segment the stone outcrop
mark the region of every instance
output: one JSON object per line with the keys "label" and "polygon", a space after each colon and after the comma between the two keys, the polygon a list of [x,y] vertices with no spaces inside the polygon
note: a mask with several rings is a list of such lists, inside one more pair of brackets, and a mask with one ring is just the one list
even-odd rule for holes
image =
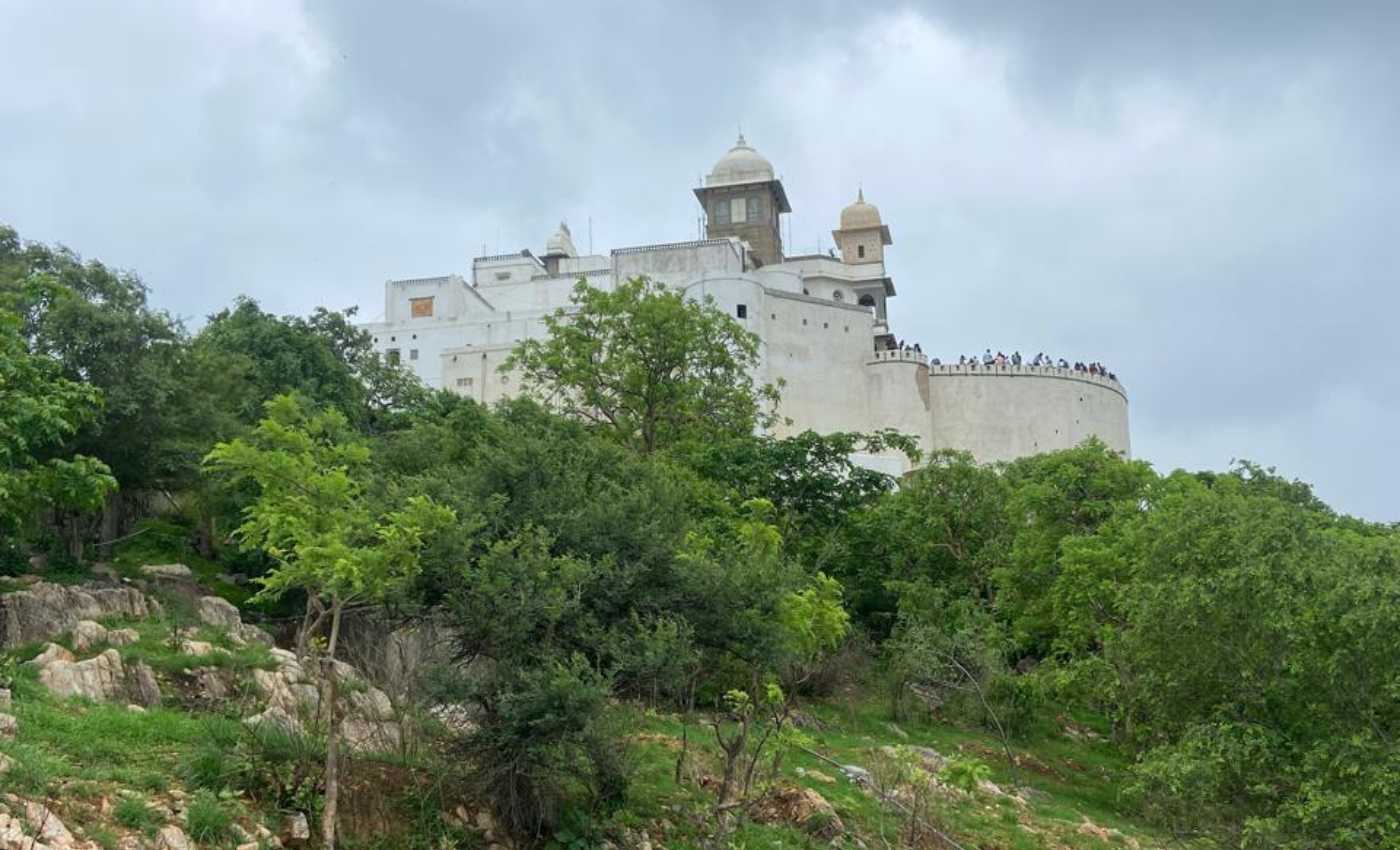
{"label": "stone outcrop", "polygon": [[136,619],[149,617],[159,612],[159,606],[135,588],[117,585],[109,586],[88,585],[79,587],[61,585],[47,582],[37,582],[26,589],[0,595],[0,649],[10,649],[26,643],[50,639],[73,630],[79,622],[116,616]]}
{"label": "stone outcrop", "polygon": [[9,739],[15,737],[18,731],[19,726],[17,718],[7,713],[0,713],[0,739]]}
{"label": "stone outcrop", "polygon": [[196,603],[195,612],[203,624],[224,630],[237,644],[260,643],[270,646],[274,643],[272,637],[263,630],[254,625],[243,623],[238,608],[225,599],[215,596],[203,596]]}
{"label": "stone outcrop", "polygon": [[75,625],[71,632],[72,643],[75,650],[82,653],[101,645],[114,646],[123,646],[133,644],[139,640],[139,633],[129,628],[109,630],[93,620],[82,620]]}
{"label": "stone outcrop", "polygon": [[181,564],[166,564],[162,565],[146,565],[141,567],[141,574],[148,578],[159,580],[163,579],[170,580],[193,580],[193,574],[188,566]]}
{"label": "stone outcrop", "polygon": [[[321,675],[308,672],[292,652],[274,647],[270,652],[279,664],[275,670],[253,670],[253,682],[261,696],[266,699],[266,709],[244,720],[250,727],[270,724],[289,732],[303,733],[308,720],[318,717],[321,705]],[[354,667],[337,661],[335,667],[342,696],[340,700],[341,729],[346,747],[353,751],[380,751],[398,749],[402,739],[402,731],[389,698],[383,691],[366,683]]]}
{"label": "stone outcrop", "polygon": [[80,697],[97,701],[124,700],[126,689],[126,673],[120,654],[114,649],[109,649],[94,657],[83,661],[54,660],[40,668],[39,679],[57,697]]}
{"label": "stone outcrop", "polygon": [[12,794],[6,794],[0,806],[0,850],[99,850],[94,842],[77,840],[56,813],[42,804],[22,799]]}
{"label": "stone outcrop", "polygon": [[125,666],[117,649],[109,649],[89,659],[78,661],[71,652],[55,644],[49,644],[41,654],[28,663],[39,668],[39,681],[52,693],[60,698],[77,697],[100,701],[130,702],[146,707],[160,704],[161,695],[153,671],[145,664]]}

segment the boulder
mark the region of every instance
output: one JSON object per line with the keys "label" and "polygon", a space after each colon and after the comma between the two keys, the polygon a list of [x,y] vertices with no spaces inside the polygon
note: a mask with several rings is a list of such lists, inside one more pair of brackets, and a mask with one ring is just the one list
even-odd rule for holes
{"label": "boulder", "polygon": [[192,570],[184,564],[146,565],[141,567],[141,573],[146,577],[158,580],[189,580],[193,578]]}
{"label": "boulder", "polygon": [[156,850],[193,850],[193,845],[180,827],[173,825],[169,825],[160,829],[156,836],[155,843]]}
{"label": "boulder", "polygon": [[84,653],[97,646],[108,642],[108,630],[100,624],[91,620],[80,620],[71,631],[71,637],[74,650],[80,653]]}
{"label": "boulder", "polygon": [[189,639],[182,639],[180,646],[180,651],[184,654],[196,656],[205,656],[214,653],[216,649],[212,644],[204,641]]}
{"label": "boulder", "polygon": [[0,713],[0,739],[11,739],[15,737],[19,728],[18,720],[12,715],[5,713]]}
{"label": "boulder", "polygon": [[128,690],[131,698],[138,705],[145,707],[153,707],[160,704],[162,696],[154,672],[151,667],[143,662],[129,666],[128,671]]}
{"label": "boulder", "polygon": [[40,681],[57,697],[81,697],[98,701],[118,699],[124,696],[126,685],[126,674],[120,654],[115,649],[109,649],[93,658],[78,662],[59,660],[52,661],[40,669]]}
{"label": "boulder", "polygon": [[344,744],[347,750],[358,753],[373,752],[390,752],[400,749],[402,742],[402,731],[398,723],[392,721],[386,722],[369,720],[351,715],[341,719],[341,730]]}
{"label": "boulder", "polygon": [[87,585],[69,586],[39,581],[26,589],[0,595],[0,649],[8,649],[32,642],[51,639],[69,632],[81,621],[117,616],[135,619],[146,618],[159,611],[159,606],[137,590],[131,587]]}
{"label": "boulder", "polygon": [[[5,798],[15,812],[19,812],[19,817],[11,822],[22,821],[23,830],[30,836],[14,847],[19,848],[41,850],[46,847],[56,850],[65,850],[75,847],[75,838],[56,813],[39,803],[22,799],[8,793]],[[3,839],[0,839],[0,847],[4,847]]]}
{"label": "boulder", "polygon": [[15,765],[14,760],[10,757],[3,753],[0,753],[0,776],[2,776],[10,771]]}
{"label": "boulder", "polygon": [[140,640],[140,634],[134,628],[124,628],[120,629],[112,629],[107,631],[106,640],[107,644],[114,647],[132,645]]}
{"label": "boulder", "polygon": [[196,602],[196,613],[200,620],[208,625],[220,628],[232,633],[236,632],[241,625],[241,618],[238,608],[228,601],[220,597],[214,596],[203,596]]}
{"label": "boulder", "polygon": [[310,839],[310,826],[306,815],[302,812],[297,812],[287,818],[286,834],[289,841],[296,842],[304,842]]}
{"label": "boulder", "polygon": [[26,663],[31,666],[42,668],[56,661],[73,662],[76,658],[71,651],[57,644],[48,643],[38,655]]}
{"label": "boulder", "polygon": [[6,710],[10,708],[12,704],[12,696],[10,688],[0,688],[0,710]]}

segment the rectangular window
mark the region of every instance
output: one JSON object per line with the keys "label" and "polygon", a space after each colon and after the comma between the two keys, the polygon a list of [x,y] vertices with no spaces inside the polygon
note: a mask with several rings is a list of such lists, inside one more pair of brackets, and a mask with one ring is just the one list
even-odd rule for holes
{"label": "rectangular window", "polygon": [[391,365],[399,365],[401,361],[399,349],[388,349],[386,352],[386,361]]}
{"label": "rectangular window", "polygon": [[757,196],[752,196],[747,199],[747,220],[757,222],[761,220],[761,199]]}
{"label": "rectangular window", "polygon": [[744,223],[747,219],[746,215],[747,207],[745,198],[740,197],[730,199],[730,215],[732,223]]}
{"label": "rectangular window", "polygon": [[747,319],[747,306],[743,304],[738,304],[736,310],[737,318],[742,319]]}
{"label": "rectangular window", "polygon": [[419,359],[419,349],[411,349],[409,353],[409,361],[415,361]]}
{"label": "rectangular window", "polygon": [[858,245],[858,258],[865,258],[865,247],[862,243],[862,245]]}
{"label": "rectangular window", "polygon": [[456,378],[456,385],[459,387],[471,387],[473,383],[473,378]]}
{"label": "rectangular window", "polygon": [[434,301],[434,297],[419,297],[410,299],[411,315],[414,318],[429,317],[433,316]]}
{"label": "rectangular window", "polygon": [[730,204],[728,199],[721,199],[716,205],[714,212],[715,224],[728,224],[730,220]]}

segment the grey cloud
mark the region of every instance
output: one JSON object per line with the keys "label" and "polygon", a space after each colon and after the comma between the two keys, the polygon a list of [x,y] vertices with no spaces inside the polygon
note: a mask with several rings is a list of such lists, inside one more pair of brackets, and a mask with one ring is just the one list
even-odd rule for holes
{"label": "grey cloud", "polygon": [[944,357],[996,346],[1108,361],[1132,393],[1135,450],[1160,466],[1214,467],[1248,456],[1313,482],[1338,507],[1379,519],[1400,519],[1390,494],[1400,461],[1388,424],[1400,418],[1400,352],[1391,329],[1400,298],[1394,222],[1400,217],[1399,7],[1391,3],[926,3],[878,9],[859,3],[748,4],[362,3],[155,4],[83,9],[29,1],[0,10],[0,78],[17,81],[0,94],[0,218],[31,238],[62,242],[144,275],[160,304],[197,318],[244,291],[285,312],[358,303],[374,317],[385,278],[463,270],[477,251],[538,246],[562,216],[584,240],[590,218],[598,249],[691,237],[697,224],[690,186],[731,141],[737,123],[782,172],[793,204],[793,248],[815,249],[860,183],[894,229],[892,269],[901,294],[891,308],[899,334]]}

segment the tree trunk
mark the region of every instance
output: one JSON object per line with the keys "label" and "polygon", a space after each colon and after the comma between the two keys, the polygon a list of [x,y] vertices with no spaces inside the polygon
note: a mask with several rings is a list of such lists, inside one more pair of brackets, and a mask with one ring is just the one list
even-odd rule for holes
{"label": "tree trunk", "polygon": [[338,764],[340,737],[337,709],[337,679],[335,657],[340,627],[343,602],[337,595],[332,600],[331,621],[331,633],[322,671],[323,681],[323,703],[328,708],[327,745],[324,776],[325,782],[325,794],[322,825],[322,843],[324,850],[335,850],[339,783]]}

